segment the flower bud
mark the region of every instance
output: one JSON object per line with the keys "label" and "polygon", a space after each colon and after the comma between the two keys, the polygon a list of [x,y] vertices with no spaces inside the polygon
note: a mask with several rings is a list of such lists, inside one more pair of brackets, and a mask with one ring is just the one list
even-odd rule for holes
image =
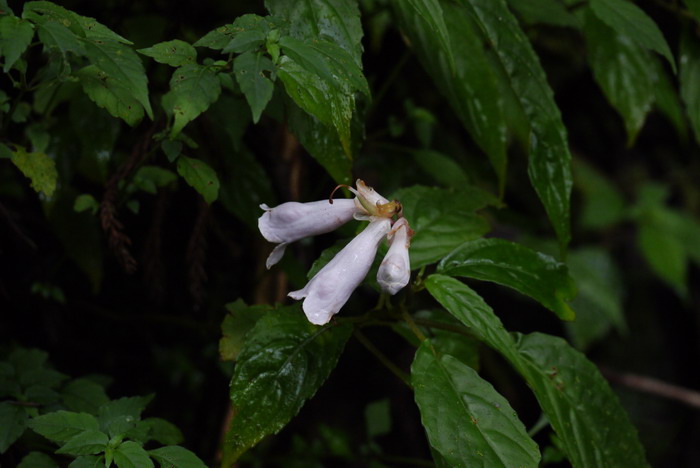
{"label": "flower bud", "polygon": [[382,290],[392,295],[396,293],[407,285],[410,279],[411,270],[408,249],[413,232],[410,228],[405,218],[401,218],[395,222],[389,235],[390,248],[379,267],[377,275],[377,280]]}

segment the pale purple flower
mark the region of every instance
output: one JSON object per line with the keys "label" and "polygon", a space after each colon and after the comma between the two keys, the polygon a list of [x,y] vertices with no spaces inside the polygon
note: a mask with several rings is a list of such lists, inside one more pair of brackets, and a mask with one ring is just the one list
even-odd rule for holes
{"label": "pale purple flower", "polygon": [[259,206],[265,211],[258,221],[258,226],[261,233],[266,240],[278,244],[271,253],[266,261],[266,265],[268,269],[278,262],[283,256],[287,244],[308,237],[329,232],[334,230],[352,219],[359,209],[353,199],[335,199],[332,203],[328,200],[317,201],[306,203],[288,202],[272,208],[264,204]]}
{"label": "pale purple flower", "polygon": [[368,226],[348,244],[327,264],[311,279],[303,289],[291,292],[287,295],[297,300],[304,298],[303,309],[309,321],[314,324],[319,325],[326,324],[339,311],[366,276],[373,262],[379,244],[391,229],[391,220],[387,218],[373,218]]}
{"label": "pale purple flower", "polygon": [[396,293],[407,285],[410,279],[411,270],[408,249],[412,232],[406,219],[401,217],[394,224],[389,235],[390,248],[379,267],[377,275],[377,280],[382,290],[392,295]]}

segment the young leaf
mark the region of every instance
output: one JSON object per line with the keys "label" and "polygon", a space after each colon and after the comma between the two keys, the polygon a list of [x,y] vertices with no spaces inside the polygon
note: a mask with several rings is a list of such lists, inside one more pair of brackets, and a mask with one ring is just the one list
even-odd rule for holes
{"label": "young leaf", "polygon": [[137,50],[142,54],[153,58],[157,62],[175,67],[177,67],[196,62],[197,53],[195,48],[190,44],[181,40],[172,40],[159,43],[151,47]]}
{"label": "young leaf", "polygon": [[148,454],[159,463],[161,467],[194,468],[206,468],[206,465],[192,452],[180,446],[167,446],[148,451]]}
{"label": "young leaf", "polygon": [[469,9],[477,24],[490,44],[494,45],[494,57],[500,64],[501,73],[505,72],[507,80],[529,121],[530,127],[528,174],[534,188],[543,204],[552,223],[562,249],[567,245],[570,239],[570,195],[572,182],[569,151],[566,132],[559,110],[553,98],[553,94],[537,56],[533,50],[528,39],[507,7],[504,0],[483,1],[479,0],[467,0],[461,3]]}
{"label": "young leaf", "polygon": [[234,409],[234,414],[225,444],[224,464],[228,466],[249,448],[259,442],[264,436],[278,432],[296,414],[307,399],[312,397],[331,372],[351,332],[351,327],[344,325],[333,325],[320,328],[310,324],[299,310],[299,306],[295,305],[270,312],[260,319],[252,330],[247,334],[245,346],[238,358],[231,384],[231,397]]}
{"label": "young leaf", "polygon": [[251,109],[254,123],[258,122],[263,111],[272,97],[274,87],[272,81],[264,73],[273,71],[273,65],[269,58],[265,57],[262,53],[246,52],[235,58],[233,65],[236,79]]}
{"label": "young leaf", "polygon": [[98,431],[99,427],[97,419],[92,414],[72,412],[61,410],[54,412],[45,414],[34,418],[28,421],[27,425],[37,433],[55,442],[66,442],[84,431]]}
{"label": "young leaf", "polygon": [[508,402],[486,381],[481,378],[475,370],[449,355],[436,355],[428,339],[418,349],[411,370],[411,379],[414,389],[416,402],[421,412],[421,418],[432,447],[438,451],[452,467],[482,466],[487,467],[538,467],[540,454],[536,443],[528,436],[525,428]]}
{"label": "young leaf", "polygon": [[495,238],[489,238],[464,243],[444,258],[438,266],[438,272],[453,276],[464,276],[494,282],[514,289],[533,298],[555,313],[563,320],[574,320],[575,314],[567,302],[575,297],[576,289],[565,265],[550,257],[518,244]]}
{"label": "young leaf", "polygon": [[66,454],[78,456],[81,455],[92,455],[100,453],[106,449],[109,439],[107,435],[101,431],[87,430],[74,436],[56,451],[57,454]]}
{"label": "young leaf", "polygon": [[458,246],[467,241],[479,238],[490,229],[486,220],[474,211],[496,201],[494,197],[473,187],[468,186],[461,190],[451,190],[418,186],[398,190],[393,196],[402,203],[404,214],[411,223],[411,228],[415,233],[411,241],[410,258],[412,268],[418,268],[437,261]]}
{"label": "young leaf", "polygon": [[28,418],[27,412],[22,407],[6,402],[0,402],[0,454],[4,453],[24,432]]}
{"label": "young leaf", "polygon": [[27,48],[31,42],[35,30],[30,22],[10,15],[0,17],[0,54],[5,57],[3,70],[6,74]]}
{"label": "young leaf", "polygon": [[154,464],[150,458],[148,453],[142,446],[135,442],[131,441],[125,441],[114,450],[114,461],[118,468],[153,468]]}
{"label": "young leaf", "polygon": [[29,153],[22,147],[17,147],[12,156],[12,161],[21,172],[30,179],[32,188],[37,192],[43,192],[47,197],[51,197],[55,191],[58,175],[54,160],[44,153],[39,153],[35,152]]}
{"label": "young leaf", "polygon": [[697,142],[700,142],[700,41],[695,34],[687,30],[682,36],[680,48],[680,93]]}
{"label": "young leaf", "polygon": [[660,30],[654,21],[642,10],[633,3],[626,0],[591,0],[590,5],[594,13],[604,22],[617,32],[626,36],[631,40],[648,49],[654,50],[666,58],[675,72],[676,64],[670,49]]}
{"label": "young leaf", "polygon": [[654,91],[656,79],[656,70],[654,62],[647,51],[626,36],[619,34],[596,17],[591,11],[587,11],[583,29],[588,49],[588,60],[597,82],[611,104],[623,117],[627,133],[628,146],[632,145],[642,127],[654,100]]}
{"label": "young leaf", "polygon": [[188,184],[201,194],[207,203],[210,204],[218,198],[220,183],[216,173],[211,167],[202,161],[197,159],[187,157],[183,155],[177,159],[177,171],[185,180]]}
{"label": "young leaf", "polygon": [[218,99],[221,91],[221,85],[215,73],[208,67],[195,64],[188,64],[176,69],[170,81],[170,90],[163,98],[163,106],[174,114],[175,121],[171,129],[171,138],[177,136],[185,125],[207,110],[211,104]]}

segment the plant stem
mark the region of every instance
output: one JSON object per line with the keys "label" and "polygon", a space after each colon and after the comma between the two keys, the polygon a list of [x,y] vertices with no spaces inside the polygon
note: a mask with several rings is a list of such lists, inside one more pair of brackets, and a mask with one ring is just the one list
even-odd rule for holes
{"label": "plant stem", "polygon": [[354,334],[355,338],[385,366],[395,375],[401,380],[410,388],[412,387],[409,376],[395,364],[377,348],[374,345],[359,329],[355,329]]}

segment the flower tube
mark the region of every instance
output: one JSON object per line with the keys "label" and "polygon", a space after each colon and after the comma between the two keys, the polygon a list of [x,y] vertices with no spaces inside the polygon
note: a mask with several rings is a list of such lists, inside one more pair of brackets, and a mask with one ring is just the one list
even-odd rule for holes
{"label": "flower tube", "polygon": [[407,285],[410,279],[411,270],[408,249],[413,232],[405,218],[401,218],[395,222],[389,235],[390,241],[390,247],[387,253],[379,267],[377,275],[377,280],[382,290],[392,295],[396,293]]}
{"label": "flower tube", "polygon": [[266,240],[278,244],[271,253],[266,262],[266,268],[270,268],[280,260],[288,243],[307,237],[329,232],[336,229],[352,219],[358,209],[353,199],[336,199],[331,202],[327,200],[317,201],[306,203],[288,202],[272,208],[264,204],[259,206],[266,212],[258,219],[258,226],[261,233]]}
{"label": "flower tube", "polygon": [[368,226],[349,243],[300,290],[291,292],[287,295],[298,300],[304,298],[303,309],[309,321],[314,324],[319,325],[326,324],[345,304],[354,290],[358,287],[367,274],[373,262],[379,244],[391,228],[391,221],[387,218],[373,218]]}

